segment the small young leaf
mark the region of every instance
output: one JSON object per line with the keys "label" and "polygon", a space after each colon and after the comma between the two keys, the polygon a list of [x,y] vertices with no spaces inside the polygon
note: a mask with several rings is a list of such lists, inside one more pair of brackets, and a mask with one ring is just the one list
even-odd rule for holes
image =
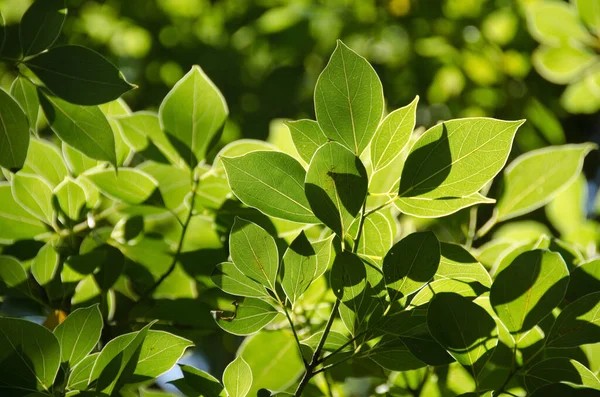
{"label": "small young leaf", "polygon": [[40,104],[36,87],[31,81],[26,78],[19,76],[13,82],[10,89],[10,93],[21,107],[25,113],[28,121],[29,127],[34,133],[37,132],[37,124]]}
{"label": "small young leaf", "polygon": [[327,143],[327,138],[319,126],[317,122],[313,120],[303,119],[304,120],[290,121],[283,122],[289,129],[295,148],[300,156],[307,164],[311,162],[312,157],[319,147],[326,143]]}
{"label": "small young leaf", "polygon": [[62,363],[68,363],[70,368],[74,367],[85,359],[88,354],[94,349],[100,339],[103,324],[102,315],[98,305],[94,305],[86,308],[81,308],[74,311],[60,324],[54,329],[54,334],[59,341],[61,347]]}
{"label": "small young leaf", "polygon": [[152,177],[141,170],[130,168],[119,168],[118,173],[111,169],[95,169],[85,172],[85,176],[95,184],[103,193],[112,198],[130,204],[140,204],[147,200],[158,187],[158,182]]}
{"label": "small young leaf", "polygon": [[490,301],[493,308],[510,333],[517,337],[518,343],[521,335],[535,326],[555,308],[563,300],[569,280],[569,273],[565,263],[561,256],[557,253],[541,250],[536,250],[523,253],[497,275],[490,292]]}
{"label": "small young leaf", "polygon": [[433,278],[437,270],[440,263],[440,243],[433,232],[426,232],[412,233],[394,245],[385,256],[383,264],[383,271],[389,295],[392,302],[409,295],[419,289]]}
{"label": "small young leaf", "polygon": [[429,331],[435,340],[445,348],[458,362],[472,371],[475,378],[492,354],[498,342],[498,329],[494,320],[484,309],[465,297],[451,293],[440,293],[434,297],[429,306],[427,317],[427,322]]}
{"label": "small young leaf", "polygon": [[44,286],[50,282],[54,277],[59,265],[59,256],[51,242],[47,242],[40,250],[37,254],[32,263],[31,268],[32,273],[37,282],[41,285]]}
{"label": "small young leaf", "polygon": [[171,142],[188,165],[193,168],[199,162],[205,158],[211,142],[225,121],[228,115],[228,108],[225,100],[221,93],[199,66],[193,66],[191,70],[176,84],[164,99],[160,106],[159,113],[160,122],[163,130],[169,135]]}
{"label": "small young leaf", "polygon": [[318,223],[318,219],[313,214],[308,203],[303,184],[307,173],[297,160],[285,153],[273,151],[254,151],[239,157],[221,157],[233,193],[246,205],[256,208],[267,215],[292,221],[304,223]]}
{"label": "small young leaf", "polygon": [[42,221],[50,225],[53,223],[52,192],[52,188],[41,178],[35,175],[24,174],[20,172],[15,174],[11,181],[13,197],[19,204],[33,215]]}
{"label": "small young leaf", "polygon": [[540,75],[549,81],[558,84],[566,84],[578,80],[584,71],[596,62],[595,54],[591,51],[567,44],[564,44],[557,47],[553,46],[543,45],[537,48],[532,55],[532,63]]}
{"label": "small young leaf", "polygon": [[25,114],[17,102],[4,90],[0,88],[0,166],[9,169],[19,169],[23,167],[27,154],[30,138],[28,121]]}
{"label": "small young leaf", "polygon": [[420,218],[438,218],[447,216],[455,213],[464,208],[479,204],[490,204],[495,203],[494,199],[488,198],[483,196],[479,193],[475,193],[465,197],[443,197],[434,199],[418,197],[402,197],[395,201],[395,205],[402,213]]}
{"label": "small young leaf", "polygon": [[[555,46],[573,41],[588,42],[591,40],[591,36],[580,21],[575,8],[573,5],[565,2],[539,2],[528,7],[527,12],[527,16],[528,28],[533,37],[539,42]],[[562,22],[558,25],[556,21]]]}
{"label": "small young leaf", "polygon": [[596,343],[600,342],[600,318],[598,314],[600,310],[600,291],[587,295],[579,299],[565,307],[556,320],[551,330],[547,340],[547,347],[566,348],[577,347],[585,344]]}
{"label": "small young leaf", "polygon": [[255,297],[260,298],[269,296],[263,285],[246,276],[232,263],[228,262],[224,262],[216,266],[211,275],[211,278],[217,287],[227,293],[234,295],[248,297]]}
{"label": "small young leaf", "polygon": [[278,249],[274,239],[261,227],[251,222],[236,217],[231,232],[229,242],[230,254],[234,264],[244,275],[274,291],[277,275],[279,263]]}
{"label": "small young leaf", "polygon": [[68,177],[60,184],[55,188],[54,193],[59,207],[66,216],[74,222],[80,218],[82,208],[86,205],[86,198],[84,189],[74,180],[72,178]]}
{"label": "small young leaf", "polygon": [[235,335],[249,335],[257,332],[274,320],[279,312],[269,304],[259,299],[251,298],[246,298],[243,303],[239,304],[236,302],[233,303],[235,311],[230,312],[217,311],[213,312],[217,323],[223,330]]}
{"label": "small young leaf", "polygon": [[[54,95],[72,104],[89,106],[102,104],[116,99],[134,87],[126,81],[116,67],[100,54],[88,48],[74,45],[67,45],[53,48],[46,52],[26,61],[25,65],[29,67]],[[68,64],[63,61],[69,59]]]}
{"label": "small young leaf", "polygon": [[388,115],[380,124],[376,132],[371,145],[371,160],[373,167],[373,174],[386,167],[398,156],[409,142],[413,130],[415,126],[417,105],[419,98],[418,96],[408,105],[398,109]]}
{"label": "small young leaf", "polygon": [[61,351],[60,346],[55,336],[45,327],[23,319],[5,318],[0,318],[0,349],[2,356],[0,360],[0,382],[3,386],[3,394],[16,395],[23,395],[24,390],[33,392],[38,391],[47,391],[51,389],[59,368]]}
{"label": "small young leaf", "polygon": [[364,166],[358,157],[339,143],[329,142],[319,148],[312,159],[306,176],[305,185],[306,197],[315,215],[342,239],[360,210],[366,197],[368,184],[368,177]]}
{"label": "small young leaf", "polygon": [[11,187],[8,183],[0,183],[0,201],[2,204],[0,207],[0,241],[7,241],[31,239],[38,235],[45,233],[47,230],[44,224],[14,200]]}
{"label": "small young leaf", "polygon": [[23,16],[20,25],[20,39],[23,56],[28,56],[40,53],[51,46],[57,39],[62,29],[66,16],[66,11],[65,0],[37,0],[27,10]]}
{"label": "small young leaf", "polygon": [[40,95],[41,104],[51,128],[63,142],[90,157],[97,160],[107,161],[114,165],[117,163],[115,141],[111,127],[105,115],[95,106],[77,106],[53,96]]}
{"label": "small young leaf", "polygon": [[309,242],[303,230],[294,240],[290,245],[284,254],[282,264],[281,285],[287,297],[293,305],[300,296],[306,291],[313,281],[319,277],[327,270],[331,257],[333,235],[326,239],[318,241],[314,243]]}
{"label": "small young leaf", "polygon": [[146,337],[150,327],[153,323],[152,322],[139,331],[126,334],[116,337],[106,344],[96,360],[90,376],[90,383],[96,380],[96,391],[109,395],[111,394],[126,369],[133,370],[134,365],[132,361],[137,359],[137,353],[140,349],[143,342]]}
{"label": "small young leaf", "polygon": [[572,359],[558,357],[556,358],[550,358],[535,364],[524,373],[524,381],[528,392],[532,393],[536,390],[546,385],[559,382],[586,386],[600,391],[600,382],[593,372],[577,361]]}
{"label": "small young leaf", "polygon": [[252,385],[253,379],[252,371],[250,367],[242,357],[239,356],[227,366],[223,374],[223,384],[229,397],[246,397]]}
{"label": "small young leaf", "polygon": [[495,215],[498,221],[506,220],[532,211],[543,206],[553,199],[556,195],[570,185],[580,173],[583,165],[583,160],[588,153],[596,147],[592,144],[583,144],[579,145],[567,145],[545,148],[529,152],[521,156],[506,168],[504,176],[504,188],[503,193],[495,209]]}
{"label": "small young leaf", "polygon": [[502,169],[508,157],[516,131],[523,121],[503,121],[487,118],[465,118],[441,123],[427,130],[412,147],[403,169],[399,192],[400,197],[442,198],[447,197],[464,197],[476,193]]}
{"label": "small young leaf", "polygon": [[22,170],[23,173],[34,174],[44,179],[53,188],[62,182],[65,177],[67,177],[69,172],[58,148],[46,140],[32,138],[30,142],[26,160]]}
{"label": "small young leaf", "polygon": [[327,137],[342,144],[356,155],[360,155],[369,144],[377,128],[382,117],[384,105],[383,90],[379,77],[367,60],[360,56],[339,40],[336,47],[327,65],[319,77],[315,89],[315,108],[317,120],[321,128]]}
{"label": "small young leaf", "polygon": [[193,346],[193,342],[186,339],[169,333],[164,331],[154,331],[150,330],[143,341],[138,359],[132,379],[138,380],[139,379],[145,380],[149,378],[153,379],[158,377],[172,368],[183,355],[188,347]]}

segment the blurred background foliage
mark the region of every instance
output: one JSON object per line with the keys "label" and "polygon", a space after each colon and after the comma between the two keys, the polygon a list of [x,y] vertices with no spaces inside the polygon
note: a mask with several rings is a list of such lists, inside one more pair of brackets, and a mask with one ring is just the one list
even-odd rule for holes
{"label": "blurred background foliage", "polygon": [[[67,0],[70,15],[62,38],[64,42],[89,46],[108,56],[138,88],[124,97],[133,110],[156,108],[170,87],[194,64],[199,64],[223,92],[230,106],[232,115],[222,143],[241,137],[266,139],[272,119],[313,117],[312,94],[316,80],[339,37],[372,63],[381,77],[389,109],[407,105],[418,93],[421,97],[417,124],[428,127],[441,120],[458,117],[481,116],[530,120],[517,135],[518,148],[522,151],[567,141],[596,140],[600,99],[600,75],[586,71],[600,68],[598,22],[577,13],[577,4],[553,0],[300,0]],[[29,4],[30,0],[0,0],[7,24],[16,23]],[[563,23],[557,33],[547,26],[554,19]],[[14,76],[3,72],[2,85],[7,87]]]}

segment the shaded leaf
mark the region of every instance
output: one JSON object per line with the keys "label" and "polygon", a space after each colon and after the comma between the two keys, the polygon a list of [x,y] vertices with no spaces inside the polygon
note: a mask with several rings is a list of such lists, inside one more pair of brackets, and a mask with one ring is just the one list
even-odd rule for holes
{"label": "shaded leaf", "polygon": [[208,397],[219,397],[223,391],[223,387],[219,381],[211,375],[205,372],[188,365],[180,365],[180,367],[183,377],[170,382],[175,386],[187,397],[197,397],[201,396]]}
{"label": "shaded leaf", "polygon": [[540,388],[547,385],[559,382],[587,386],[594,389],[600,390],[600,382],[592,372],[582,364],[575,360],[566,358],[551,358],[535,364],[524,373],[524,379],[525,385],[529,393],[531,393]]}
{"label": "shaded leaf", "polygon": [[587,295],[575,301],[564,308],[556,320],[551,330],[547,340],[547,346],[561,348],[577,347],[585,344],[596,343],[600,342],[600,318],[598,314],[600,311],[600,292],[596,292]]}
{"label": "shaded leaf", "polygon": [[62,29],[66,17],[65,0],[44,0],[42,1],[35,1],[27,10],[23,16],[20,25],[20,39],[23,56],[27,56],[39,53],[50,47],[57,39]]}
{"label": "shaded leaf", "polygon": [[19,169],[23,167],[26,158],[30,138],[27,117],[17,102],[4,90],[0,88],[0,166],[9,169]]}
{"label": "shaded leaf", "polygon": [[[29,126],[32,131],[37,132],[37,123],[39,112],[40,103],[39,100],[37,90],[34,84],[25,77],[18,76],[13,82],[10,88],[10,93],[23,110],[27,118]],[[35,3],[44,3],[39,1]]]}

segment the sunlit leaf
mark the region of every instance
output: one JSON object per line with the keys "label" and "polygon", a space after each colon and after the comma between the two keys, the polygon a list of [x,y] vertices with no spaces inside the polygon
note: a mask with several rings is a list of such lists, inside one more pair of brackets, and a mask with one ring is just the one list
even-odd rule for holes
{"label": "sunlit leaf", "polygon": [[141,377],[142,379],[155,378],[170,370],[184,354],[187,348],[193,346],[192,342],[184,338],[169,333],[164,331],[156,331],[150,330],[143,341],[137,363],[134,372],[134,379]]}
{"label": "sunlit leaf", "polygon": [[85,172],[86,178],[90,179],[103,193],[112,198],[118,200],[131,204],[139,204],[147,200],[152,194],[158,186],[158,182],[149,175],[139,169],[127,168],[120,168],[117,173],[114,169],[96,169]]}
{"label": "sunlit leaf", "polygon": [[246,276],[232,263],[228,262],[224,262],[216,266],[211,275],[211,278],[217,287],[230,294],[235,295],[249,297],[267,297],[269,296],[263,285]]}
{"label": "sunlit leaf", "polygon": [[[103,326],[102,315],[98,305],[94,305],[87,308],[81,308],[74,311],[60,324],[55,328],[54,333],[61,346],[62,363],[68,363],[71,369],[84,360],[89,353],[93,350],[100,339]],[[91,372],[91,366],[86,366]]]}
{"label": "sunlit leaf", "polygon": [[42,178],[54,188],[68,175],[68,170],[59,150],[56,146],[44,140],[32,138],[30,142],[26,160],[24,166],[21,171],[24,173],[34,174]]}
{"label": "sunlit leaf", "polygon": [[41,285],[47,285],[54,277],[59,265],[59,256],[54,247],[52,242],[47,242],[40,250],[37,254],[32,263],[31,268],[32,273],[37,282]]}
{"label": "sunlit leaf", "polygon": [[30,239],[47,231],[43,223],[39,221],[36,217],[26,210],[14,200],[10,185],[6,183],[0,183],[0,202],[3,204],[0,207],[0,240],[8,241]]}
{"label": "sunlit leaf", "polygon": [[257,332],[273,321],[279,312],[269,304],[259,299],[253,298],[246,298],[243,303],[234,302],[232,312],[215,311],[214,314],[217,324],[224,330],[235,335],[249,335]]}
{"label": "sunlit leaf", "polygon": [[301,120],[284,122],[289,129],[295,148],[300,156],[307,164],[311,162],[312,157],[319,147],[327,142],[327,138],[319,126],[318,122],[311,120],[305,119]]}
{"label": "sunlit leaf", "polygon": [[321,128],[327,137],[342,144],[356,155],[360,155],[370,142],[377,128],[382,117],[384,104],[383,89],[377,74],[367,60],[360,56],[339,40],[336,47],[327,65],[319,77],[315,89],[315,107],[317,120]]}
{"label": "sunlit leaf", "polygon": [[13,197],[19,204],[33,215],[42,221],[50,225],[53,223],[52,188],[41,178],[35,175],[25,174],[21,172],[15,174],[11,181]]}
{"label": "sunlit leaf", "polygon": [[71,178],[67,178],[55,188],[54,193],[58,205],[64,214],[70,219],[74,221],[79,219],[82,211],[86,203],[86,197],[84,189],[74,180]]}
{"label": "sunlit leaf", "polygon": [[465,197],[443,197],[434,199],[418,197],[402,197],[395,201],[395,205],[402,213],[420,218],[435,218],[448,216],[464,208],[479,204],[492,204],[496,200],[482,196],[480,193],[475,193]]}

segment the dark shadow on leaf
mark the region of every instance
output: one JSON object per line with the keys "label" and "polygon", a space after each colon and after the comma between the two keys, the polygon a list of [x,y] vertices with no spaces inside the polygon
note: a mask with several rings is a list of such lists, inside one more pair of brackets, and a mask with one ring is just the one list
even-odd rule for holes
{"label": "dark shadow on leaf", "polygon": [[167,138],[172,145],[185,162],[189,165],[191,169],[194,169],[198,163],[196,156],[188,146],[187,144],[183,142],[178,138],[167,131],[165,131]]}
{"label": "dark shadow on leaf", "polygon": [[443,183],[450,173],[453,159],[450,149],[446,125],[441,123],[440,127],[433,128],[441,128],[441,136],[436,140],[410,153],[406,160],[400,181],[399,196],[404,197],[412,197],[422,195],[435,189]]}

